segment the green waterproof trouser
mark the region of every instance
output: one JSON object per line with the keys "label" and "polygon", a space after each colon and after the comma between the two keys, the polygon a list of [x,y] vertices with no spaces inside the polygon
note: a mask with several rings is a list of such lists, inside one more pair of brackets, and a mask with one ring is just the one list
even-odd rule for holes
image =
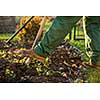
{"label": "green waterproof trouser", "polygon": [[85,25],[84,24],[85,28],[84,26],[85,40],[85,45],[87,54],[90,58],[90,62],[91,64],[95,64],[100,66],[100,17],[98,16],[92,16],[90,17],[85,17],[84,23]]}
{"label": "green waterproof trouser", "polygon": [[[51,54],[54,50],[64,39],[66,35],[70,32],[71,32],[71,31],[73,27],[82,17],[80,16],[59,16],[58,18],[57,16],[53,23],[50,29],[46,32],[44,37],[39,44],[35,47],[34,51],[39,55],[45,57],[46,57]],[[92,17],[85,17],[84,22],[86,22],[84,29],[86,30],[85,33],[85,45],[87,53],[91,59],[91,61],[93,64],[97,64],[100,65],[100,59],[99,61],[100,53],[100,41],[99,36],[100,38],[100,32],[99,34],[100,30],[99,23],[100,17],[95,17],[96,16]]]}

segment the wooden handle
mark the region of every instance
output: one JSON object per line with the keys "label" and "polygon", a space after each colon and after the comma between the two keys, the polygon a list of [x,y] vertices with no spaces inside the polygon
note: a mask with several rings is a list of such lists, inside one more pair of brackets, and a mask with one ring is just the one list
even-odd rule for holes
{"label": "wooden handle", "polygon": [[100,67],[95,65],[91,65],[86,62],[84,62],[81,64],[95,69],[98,71],[100,71]]}
{"label": "wooden handle", "polygon": [[[47,17],[45,15],[42,20],[41,25],[38,32],[36,37],[34,41],[31,49],[33,49],[40,38],[43,32],[44,27],[47,20]],[[29,64],[31,62],[31,58],[27,58],[27,61],[26,59],[25,64]]]}
{"label": "wooden handle", "polygon": [[96,65],[90,65],[88,64],[86,65],[97,70],[98,71],[100,71],[100,67],[94,66]]}
{"label": "wooden handle", "polygon": [[44,27],[47,20],[47,19],[46,15],[45,17],[43,17],[40,28],[35,39],[33,43],[32,48],[33,49],[40,38],[43,32]]}

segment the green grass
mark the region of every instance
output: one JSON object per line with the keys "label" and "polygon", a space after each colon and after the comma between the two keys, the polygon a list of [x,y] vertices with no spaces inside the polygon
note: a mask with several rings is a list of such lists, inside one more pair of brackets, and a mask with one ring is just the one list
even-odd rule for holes
{"label": "green grass", "polygon": [[7,34],[0,33],[0,39],[8,39],[12,34],[11,33]]}
{"label": "green grass", "polygon": [[[7,33],[3,34],[5,33],[0,33],[0,40],[4,39],[8,39],[15,33]],[[18,39],[17,35],[11,40],[15,40]]]}
{"label": "green grass", "polygon": [[92,68],[88,68],[85,73],[86,73],[88,77],[88,81],[91,83],[100,83],[100,71],[98,71]]}

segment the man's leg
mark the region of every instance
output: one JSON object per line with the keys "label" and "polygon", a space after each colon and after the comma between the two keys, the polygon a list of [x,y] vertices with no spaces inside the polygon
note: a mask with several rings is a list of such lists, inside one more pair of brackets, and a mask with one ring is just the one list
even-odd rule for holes
{"label": "man's leg", "polygon": [[62,16],[60,17],[61,16],[57,17],[56,18],[54,21],[54,22],[48,32],[45,33],[44,37],[41,41],[35,48],[34,50],[36,54],[40,55],[38,56],[46,57],[51,54],[56,47],[62,42],[67,34],[71,31],[73,27],[82,17],[80,16],[67,16],[69,17],[65,16]]}
{"label": "man's leg", "polygon": [[93,16],[89,17],[86,17],[85,19],[86,25],[85,29],[86,27],[85,36],[85,40],[86,38],[85,44],[87,53],[91,60],[91,62],[90,60],[91,64],[92,64],[100,66],[100,17],[94,17],[96,16],[92,17]]}

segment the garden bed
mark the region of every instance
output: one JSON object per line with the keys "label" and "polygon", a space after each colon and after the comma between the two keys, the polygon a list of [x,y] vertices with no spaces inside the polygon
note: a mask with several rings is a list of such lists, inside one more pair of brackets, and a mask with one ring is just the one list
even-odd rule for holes
{"label": "garden bed", "polygon": [[25,64],[26,57],[21,56],[23,55],[17,54],[14,51],[21,49],[31,48],[31,46],[27,45],[23,47],[18,41],[14,41],[12,42],[8,45],[6,45],[5,40],[0,40],[0,76],[0,82],[9,83],[23,83],[21,82],[30,83],[74,83],[72,82],[77,83],[75,82],[80,83],[87,82],[87,77],[84,72],[86,70],[86,66],[83,66],[82,62],[82,56],[80,50],[71,45],[70,44],[68,41],[64,41],[61,45],[57,47],[53,53],[49,56],[49,61],[48,59],[45,63],[41,63],[33,59],[31,63],[28,65]]}

